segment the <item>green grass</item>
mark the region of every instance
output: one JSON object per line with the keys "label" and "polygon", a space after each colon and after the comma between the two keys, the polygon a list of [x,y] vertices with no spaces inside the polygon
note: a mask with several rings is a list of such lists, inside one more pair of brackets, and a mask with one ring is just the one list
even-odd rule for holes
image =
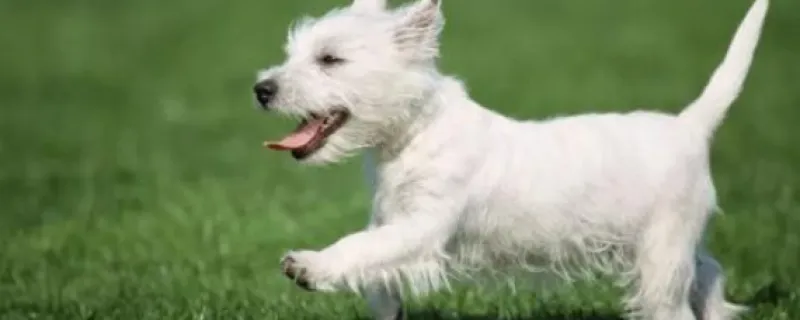
{"label": "green grass", "polygon": [[[236,1],[188,0],[65,0],[50,2],[34,0],[0,1],[0,270],[0,319],[356,319],[366,315],[362,301],[349,295],[307,294],[298,290],[279,274],[277,259],[290,248],[319,248],[365,224],[369,199],[359,177],[359,160],[321,170],[297,166],[287,155],[262,150],[260,142],[292,127],[290,122],[256,112],[249,93],[256,69],[279,61],[287,24],[304,13],[318,14],[343,1],[240,0]],[[675,111],[696,96],[725,50],[735,27],[750,4],[748,0],[705,1],[671,0],[450,1],[444,1],[449,23],[443,37],[443,68],[466,79],[473,96],[485,105],[517,117],[540,117],[589,111],[624,111],[642,107]],[[713,164],[721,202],[727,214],[713,220],[708,243],[727,269],[729,296],[756,308],[747,319],[800,319],[800,159],[797,121],[800,117],[800,60],[800,1],[774,0],[757,58],[745,90],[715,140]],[[618,291],[605,285],[586,285],[553,296],[465,289],[413,303],[411,313],[425,319],[614,319],[619,315]]]}

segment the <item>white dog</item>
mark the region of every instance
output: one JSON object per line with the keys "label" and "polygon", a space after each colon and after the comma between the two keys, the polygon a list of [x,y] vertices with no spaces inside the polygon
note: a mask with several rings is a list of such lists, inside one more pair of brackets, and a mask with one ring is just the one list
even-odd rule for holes
{"label": "white dog", "polygon": [[266,144],[272,149],[289,150],[300,162],[318,164],[336,162],[361,150],[367,150],[367,175],[374,190],[371,219],[366,230],[354,233],[319,251],[292,251],[282,259],[283,272],[307,290],[351,290],[365,294],[377,320],[402,318],[401,297],[409,292],[415,296],[448,286],[453,279],[477,277],[478,273],[507,274],[513,270],[548,271],[567,277],[591,270],[617,275],[631,291],[626,302],[632,316],[656,320],[733,319],[744,307],[725,302],[721,266],[701,247],[705,226],[715,209],[715,190],[709,168],[709,145],[729,106],[736,100],[749,69],[768,7],[768,0],[756,0],[738,30],[723,61],[698,99],[676,115],[647,111],[618,114],[590,114],[535,121],[517,121],[484,108],[470,98],[460,81],[437,71],[438,37],[444,25],[439,0],[421,0],[397,9],[388,9],[384,0],[356,0],[349,8],[334,10],[320,19],[304,19],[291,30],[286,48],[288,58],[282,65],[260,72],[254,91],[261,106],[302,119],[300,126],[282,140]]}

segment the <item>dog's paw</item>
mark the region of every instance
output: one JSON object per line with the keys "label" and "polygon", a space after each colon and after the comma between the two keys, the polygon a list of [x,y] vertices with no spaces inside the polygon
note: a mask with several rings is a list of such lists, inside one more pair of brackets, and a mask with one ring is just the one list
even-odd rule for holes
{"label": "dog's paw", "polygon": [[324,262],[319,252],[309,251],[291,251],[285,255],[281,260],[281,268],[284,275],[295,282],[301,288],[308,291],[334,291],[333,284],[325,280],[331,277],[330,270],[331,264]]}

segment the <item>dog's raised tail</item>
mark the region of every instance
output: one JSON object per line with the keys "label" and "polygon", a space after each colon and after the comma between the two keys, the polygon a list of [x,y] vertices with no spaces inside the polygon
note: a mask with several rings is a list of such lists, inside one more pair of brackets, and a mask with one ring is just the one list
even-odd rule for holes
{"label": "dog's raised tail", "polygon": [[754,53],[758,44],[762,28],[769,5],[769,0],[756,0],[739,26],[732,40],[724,59],[714,72],[701,95],[680,113],[679,117],[682,121],[686,121],[704,131],[707,136],[711,136],[723,120],[729,107],[738,97],[751,65]]}

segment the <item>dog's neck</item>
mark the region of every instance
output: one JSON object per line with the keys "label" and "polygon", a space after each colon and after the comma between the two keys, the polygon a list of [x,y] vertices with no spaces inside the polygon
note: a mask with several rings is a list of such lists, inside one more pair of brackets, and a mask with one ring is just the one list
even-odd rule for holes
{"label": "dog's neck", "polygon": [[442,117],[448,107],[458,106],[467,104],[463,100],[471,101],[462,83],[457,78],[436,73],[435,80],[429,92],[424,97],[413,102],[411,102],[417,105],[406,106],[407,109],[416,111],[411,117],[398,128],[395,129],[383,142],[373,149],[378,161],[383,162],[390,161],[398,156],[411,144],[432,124]]}

